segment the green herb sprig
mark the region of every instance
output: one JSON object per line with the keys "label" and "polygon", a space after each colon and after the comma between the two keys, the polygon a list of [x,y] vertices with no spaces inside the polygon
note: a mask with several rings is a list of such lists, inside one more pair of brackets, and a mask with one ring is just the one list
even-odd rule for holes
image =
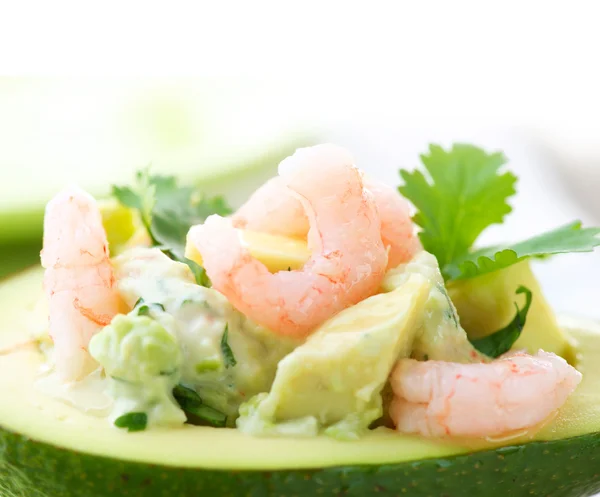
{"label": "green herb sprig", "polygon": [[530,257],[541,258],[560,253],[575,252],[588,252],[600,245],[600,228],[583,228],[578,221],[520,242],[498,246],[473,249],[476,240],[485,229],[494,224],[501,224],[512,209],[507,200],[516,193],[515,187],[517,179],[513,173],[501,171],[507,160],[501,153],[488,153],[474,145],[456,144],[448,151],[437,145],[430,145],[429,153],[420,156],[425,170],[417,169],[411,172],[401,169],[400,174],[404,184],[398,190],[415,205],[417,211],[413,219],[421,229],[419,236],[425,249],[437,257],[445,280],[450,281],[472,278],[508,267]]}
{"label": "green herb sprig", "polygon": [[204,286],[211,286],[203,267],[186,258],[184,254],[187,234],[192,225],[202,223],[210,214],[229,215],[232,211],[222,196],[208,197],[203,195],[193,187],[180,187],[173,176],[151,175],[148,168],[137,172],[133,186],[112,186],[112,195],[123,205],[138,211],[142,222],[154,246],[158,247],[167,255],[173,259],[188,265],[193,273],[198,284]]}

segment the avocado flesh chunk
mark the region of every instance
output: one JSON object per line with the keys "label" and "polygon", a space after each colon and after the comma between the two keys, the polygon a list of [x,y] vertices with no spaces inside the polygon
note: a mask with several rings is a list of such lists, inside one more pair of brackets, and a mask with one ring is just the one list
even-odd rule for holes
{"label": "avocado flesh chunk", "polygon": [[[476,446],[458,441],[447,442],[402,435],[381,428],[356,441],[344,442],[321,436],[311,439],[253,438],[235,430],[188,426],[178,430],[153,430],[132,434],[124,433],[110,426],[106,419],[89,416],[37,392],[32,385],[43,357],[33,348],[23,348],[16,353],[0,355],[0,395],[11,402],[0,402],[0,489],[13,489],[14,496],[31,495],[36,497],[134,495],[153,497],[173,495],[257,495],[372,495],[402,495],[403,487],[411,495],[488,495],[527,495],[531,489],[541,495],[571,496],[590,495],[600,489],[600,476],[597,471],[600,452],[600,325],[567,320],[566,328],[579,344],[578,366],[584,374],[582,383],[558,414],[530,441],[526,438],[480,443]],[[27,320],[23,317],[38,297],[41,285],[40,271],[29,271],[0,285],[0,350],[28,339]],[[35,487],[37,493],[24,490]]]}
{"label": "avocado flesh chunk", "polygon": [[435,360],[465,363],[487,361],[486,357],[481,355],[473,346],[469,340],[465,331],[460,325],[456,309],[447,292],[437,259],[431,254],[422,250],[409,261],[387,272],[381,286],[383,291],[389,291],[397,287],[411,275],[416,274],[424,276],[430,282],[430,291],[415,340],[412,346],[411,357],[420,360]]}
{"label": "avocado flesh chunk", "polygon": [[481,338],[502,328],[513,319],[516,311],[515,302],[522,308],[525,296],[516,295],[517,288],[522,285],[532,291],[533,297],[532,303],[522,334],[512,347],[516,349],[524,349],[533,354],[540,349],[560,355],[573,365],[575,359],[573,345],[569,336],[558,324],[556,317],[545,297],[536,278],[531,269],[530,262],[526,260],[510,267],[471,279],[453,282],[448,285],[448,292],[458,311],[460,321],[470,338]]}
{"label": "avocado flesh chunk", "polygon": [[373,296],[339,313],[319,326],[307,340],[279,362],[275,378],[269,394],[260,394],[241,407],[237,427],[243,431],[255,435],[293,434],[313,436],[325,427],[324,433],[340,439],[357,439],[364,434],[371,423],[382,417],[383,411],[381,392],[398,357],[408,357],[429,294],[430,284],[423,275],[413,274],[397,288],[391,292]]}

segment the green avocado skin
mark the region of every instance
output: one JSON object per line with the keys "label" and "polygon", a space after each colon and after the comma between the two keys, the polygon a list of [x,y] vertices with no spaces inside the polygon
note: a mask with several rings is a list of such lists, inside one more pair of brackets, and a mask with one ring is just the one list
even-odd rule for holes
{"label": "green avocado skin", "polygon": [[[0,430],[0,497],[138,497],[237,496],[268,497],[349,496],[478,497],[512,496],[577,497],[590,496],[600,491],[600,433],[549,442],[537,442],[442,459],[434,459],[387,465],[338,467],[308,470],[254,471],[226,471],[168,467],[116,460],[73,452],[35,441],[8,431]],[[216,450],[213,446],[197,450]]]}

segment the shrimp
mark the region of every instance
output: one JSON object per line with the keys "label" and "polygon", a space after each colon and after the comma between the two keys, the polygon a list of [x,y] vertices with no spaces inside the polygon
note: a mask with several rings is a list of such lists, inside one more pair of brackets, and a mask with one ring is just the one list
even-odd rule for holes
{"label": "shrimp", "polygon": [[108,245],[99,209],[93,197],[76,187],[70,187],[57,194],[47,205],[45,210],[43,249],[41,255],[42,264],[45,269],[44,286],[49,304],[49,331],[54,344],[54,357],[56,370],[63,380],[67,381],[80,379],[94,368],[95,363],[86,349],[91,337],[111,321],[121,308],[121,300],[116,289],[113,271],[108,255]]}
{"label": "shrimp", "polygon": [[[233,216],[234,227],[304,239],[309,231],[309,222],[301,202],[286,185],[282,177],[275,177],[268,181],[253,194],[250,198]],[[381,235],[384,245],[389,248],[388,259],[388,268],[393,268],[409,260],[423,248],[416,234],[410,215],[409,203],[393,188],[372,178],[364,178],[364,187],[373,194],[381,221]]]}
{"label": "shrimp", "polygon": [[387,254],[381,238],[379,217],[372,195],[363,187],[362,176],[345,149],[332,145],[322,145],[298,150],[279,165],[280,179],[297,196],[310,222],[307,242],[313,254],[301,270],[279,272],[272,275],[263,264],[253,258],[241,242],[232,221],[215,215],[209,217],[204,224],[193,227],[188,236],[202,255],[204,266],[215,288],[226,296],[236,308],[253,320],[280,334],[294,336],[305,336],[324,321],[340,311],[374,294],[382,281],[387,264]]}
{"label": "shrimp", "polygon": [[563,359],[551,353],[540,351],[534,356],[523,353],[508,354],[490,363],[484,364],[462,364],[439,361],[420,362],[412,359],[401,359],[391,375],[391,383],[395,396],[390,409],[390,415],[399,431],[430,436],[494,437],[537,425],[562,406],[581,380],[581,374]]}
{"label": "shrimp", "polygon": [[366,178],[365,186],[374,196],[381,220],[381,233],[384,246],[389,247],[388,258],[388,269],[395,268],[400,264],[411,260],[415,255],[423,250],[410,215],[410,208],[408,202],[399,194],[395,188],[371,178]]}
{"label": "shrimp", "polygon": [[243,204],[233,216],[233,225],[237,228],[269,233],[296,238],[306,238],[309,228],[309,222],[301,202],[286,185],[284,179],[280,177],[273,177],[255,191],[245,204]]}

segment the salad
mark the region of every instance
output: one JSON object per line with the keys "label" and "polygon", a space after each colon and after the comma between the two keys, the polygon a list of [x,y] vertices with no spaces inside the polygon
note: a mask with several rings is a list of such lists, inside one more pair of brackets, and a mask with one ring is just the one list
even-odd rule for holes
{"label": "salad", "polygon": [[516,177],[505,169],[505,156],[460,143],[447,150],[434,145],[421,157],[422,167],[412,171],[400,170],[400,188],[382,183],[359,170],[347,150],[329,143],[301,149],[280,163],[278,175],[264,184],[235,212],[222,197],[207,197],[193,187],[179,186],[176,179],[140,171],[133,186],[113,186],[112,198],[98,201],[77,187],[68,187],[47,204],[42,261],[49,320],[47,330],[38,339],[47,360],[36,387],[46,395],[57,398],[124,431],[176,430],[190,424],[235,429],[254,437],[314,437],[322,435],[345,441],[358,440],[371,430],[390,430],[427,437],[486,439],[536,431],[559,410],[579,385],[583,374],[574,367],[574,342],[557,323],[530,268],[530,260],[568,252],[591,251],[600,244],[599,228],[582,228],[578,221],[526,240],[493,247],[477,247],[477,238],[489,225],[501,223],[511,211],[509,200],[515,193]]}

